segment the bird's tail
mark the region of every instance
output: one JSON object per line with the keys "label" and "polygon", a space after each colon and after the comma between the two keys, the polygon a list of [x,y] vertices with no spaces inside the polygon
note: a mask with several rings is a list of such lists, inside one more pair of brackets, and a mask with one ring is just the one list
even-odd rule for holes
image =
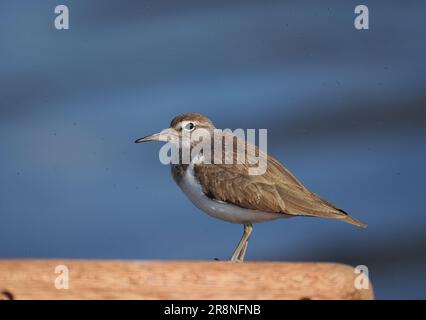
{"label": "bird's tail", "polygon": [[363,228],[366,228],[368,225],[352,217],[347,214],[342,218],[342,221],[346,222],[353,225]]}
{"label": "bird's tail", "polygon": [[323,202],[336,211],[334,215],[331,217],[336,218],[345,222],[362,228],[366,228],[368,225],[352,217],[345,211],[337,207],[322,199]]}

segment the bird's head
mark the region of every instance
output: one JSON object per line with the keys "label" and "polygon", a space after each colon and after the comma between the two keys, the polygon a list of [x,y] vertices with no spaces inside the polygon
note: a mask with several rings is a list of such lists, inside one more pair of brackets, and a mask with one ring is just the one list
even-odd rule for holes
{"label": "bird's head", "polygon": [[198,113],[187,113],[176,116],[171,122],[170,127],[158,133],[147,136],[136,140],[135,143],[140,143],[152,141],[158,141],[169,142],[175,144],[181,144],[190,143],[190,147],[197,143],[202,136],[209,134],[213,137],[213,132],[215,128],[212,122],[206,117]]}

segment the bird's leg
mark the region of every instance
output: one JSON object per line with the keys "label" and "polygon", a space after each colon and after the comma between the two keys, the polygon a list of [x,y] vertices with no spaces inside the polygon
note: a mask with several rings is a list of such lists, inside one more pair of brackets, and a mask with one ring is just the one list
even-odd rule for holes
{"label": "bird's leg", "polygon": [[248,235],[244,245],[241,250],[238,256],[238,261],[243,262],[245,257],[245,255],[248,245],[249,238],[253,229],[253,227],[250,223],[249,228],[250,228],[249,232],[249,235]]}
{"label": "bird's leg", "polygon": [[238,258],[238,262],[239,261],[243,262],[244,260],[245,255],[248,245],[248,241],[247,239],[242,249],[239,254]]}
{"label": "bird's leg", "polygon": [[[253,229],[253,228],[252,224],[244,224],[244,231],[242,237],[232,255],[231,260],[233,262],[242,262],[244,258],[245,251],[247,246],[247,242]],[[244,251],[242,257],[241,256],[241,252]]]}

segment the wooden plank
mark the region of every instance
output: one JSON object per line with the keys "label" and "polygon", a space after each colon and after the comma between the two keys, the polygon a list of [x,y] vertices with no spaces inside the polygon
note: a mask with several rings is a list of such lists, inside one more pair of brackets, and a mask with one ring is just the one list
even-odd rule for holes
{"label": "wooden plank", "polygon": [[[368,289],[356,289],[354,283],[355,277],[354,268],[343,264],[321,263],[247,262],[243,263],[191,261],[124,261],[82,260],[0,260],[0,292],[4,298],[25,299],[373,299],[371,284]],[[69,269],[69,289],[57,289],[54,285],[64,279],[63,269],[58,269],[61,273],[55,273],[55,268],[62,265]]]}

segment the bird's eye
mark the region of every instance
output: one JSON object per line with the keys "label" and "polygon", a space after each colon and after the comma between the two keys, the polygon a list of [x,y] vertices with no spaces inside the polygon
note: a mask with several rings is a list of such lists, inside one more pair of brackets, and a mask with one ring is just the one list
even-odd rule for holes
{"label": "bird's eye", "polygon": [[184,126],[185,130],[192,131],[195,127],[194,123],[190,122],[188,122],[185,126],[185,128]]}

